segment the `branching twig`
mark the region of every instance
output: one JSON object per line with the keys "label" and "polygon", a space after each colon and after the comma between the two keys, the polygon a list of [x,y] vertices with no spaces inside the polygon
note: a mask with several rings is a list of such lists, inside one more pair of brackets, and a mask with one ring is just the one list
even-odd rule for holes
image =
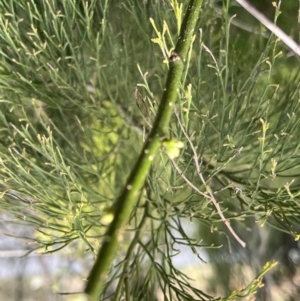
{"label": "branching twig", "polygon": [[181,122],[177,112],[175,108],[175,114],[177,118],[179,124],[184,135],[188,141],[193,152],[193,156],[196,167],[197,172],[200,179],[206,189],[206,193],[201,192],[199,189],[188,180],[173,159],[172,158],[172,162],[177,171],[180,173],[181,177],[185,180],[187,184],[195,190],[201,195],[211,200],[217,210],[218,213],[224,223],[228,229],[232,234],[237,241],[244,247],[246,246],[245,242],[240,239],[239,237],[232,228],[229,222],[225,217],[221,209],[212,192],[211,188],[207,185],[205,180],[201,172],[200,166],[198,160],[198,156],[195,148],[190,138],[184,128]]}
{"label": "branching twig", "polygon": [[142,230],[145,226],[147,217],[149,213],[148,211],[149,209],[149,204],[147,201],[144,206],[144,213],[140,222],[137,228],[137,230],[132,241],[131,242],[126,254],[124,261],[123,271],[122,272],[115,291],[114,297],[114,301],[120,300],[121,291],[122,287],[124,284],[125,278],[128,277],[128,271],[130,263],[130,258],[137,243],[140,238]]}

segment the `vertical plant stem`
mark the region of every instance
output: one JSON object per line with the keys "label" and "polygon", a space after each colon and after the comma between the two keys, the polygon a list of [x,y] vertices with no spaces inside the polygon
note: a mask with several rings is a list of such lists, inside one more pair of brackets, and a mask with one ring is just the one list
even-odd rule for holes
{"label": "vertical plant stem", "polygon": [[200,11],[200,8],[203,0],[191,0],[188,6],[181,28],[179,37],[174,51],[169,58],[169,69],[164,91],[153,127],[140,154],[137,162],[131,172],[121,195],[115,202],[114,206],[115,210],[113,220],[109,226],[104,238],[94,265],[90,273],[85,291],[88,296],[90,301],[94,301],[98,300],[100,294],[111,264],[116,252],[120,238],[124,230],[137,199],[139,192],[143,187],[153,160],[157,154],[161,145],[162,140],[168,136],[168,131],[170,120],[175,102],[177,97],[177,91],[180,84],[182,73],[189,48],[191,44],[193,34]]}

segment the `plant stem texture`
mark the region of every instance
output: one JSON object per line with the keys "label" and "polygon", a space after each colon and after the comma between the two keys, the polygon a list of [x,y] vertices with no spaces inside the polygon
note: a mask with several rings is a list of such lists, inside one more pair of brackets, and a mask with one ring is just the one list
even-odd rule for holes
{"label": "plant stem texture", "polygon": [[90,273],[85,291],[88,296],[90,301],[97,301],[107,276],[118,246],[120,238],[125,228],[140,192],[151,167],[152,162],[159,151],[163,140],[169,137],[168,131],[170,120],[177,95],[186,58],[200,11],[201,5],[203,0],[191,0],[181,26],[180,34],[175,49],[169,57],[169,69],[166,82],[165,87],[153,127],[145,143],[137,161],[130,174],[119,198],[115,201],[114,208],[115,208],[113,220],[109,226],[101,245],[95,262]]}

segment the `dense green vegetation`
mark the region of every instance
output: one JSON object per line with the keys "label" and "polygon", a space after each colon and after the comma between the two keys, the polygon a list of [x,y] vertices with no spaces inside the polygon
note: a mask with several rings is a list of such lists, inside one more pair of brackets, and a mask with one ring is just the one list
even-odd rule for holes
{"label": "dense green vegetation", "polygon": [[[264,278],[265,287],[258,290],[258,300],[272,300],[268,292],[271,285],[278,286],[282,279],[292,279],[297,273],[297,263],[287,260],[290,250],[300,250],[296,242],[300,238],[299,181],[299,58],[233,1],[203,1],[192,41],[187,38],[178,41],[182,21],[188,12],[188,3],[176,1],[123,1],[33,0],[25,1],[0,1],[0,153],[1,210],[28,226],[35,226],[35,235],[28,240],[36,242],[37,251],[51,253],[68,247],[86,257],[88,267],[92,267],[91,256],[96,258],[100,248],[114,240],[118,241],[118,253],[108,252],[114,259],[99,257],[110,269],[109,275],[102,271],[101,300],[156,300],[159,292],[165,300],[244,300],[254,294],[261,285],[262,276],[279,262],[278,268]],[[210,286],[200,287],[189,280],[188,274],[175,266],[173,261],[182,246],[187,246],[200,265],[206,256],[215,270]],[[300,3],[282,3],[282,14],[267,2],[258,1],[258,8],[297,41],[299,30],[296,11]],[[145,152],[153,157],[142,174],[138,172],[137,158]],[[242,280],[241,269],[252,266],[252,279]],[[128,204],[126,191],[134,191],[132,200]],[[173,111],[169,110],[160,103],[172,104]],[[291,289],[289,297],[296,298],[298,293]],[[157,143],[152,155],[151,144],[155,139]],[[194,226],[185,226],[186,221],[192,221]],[[178,82],[171,80],[174,73]],[[177,61],[177,56],[187,59]],[[187,35],[193,31],[181,31]]]}

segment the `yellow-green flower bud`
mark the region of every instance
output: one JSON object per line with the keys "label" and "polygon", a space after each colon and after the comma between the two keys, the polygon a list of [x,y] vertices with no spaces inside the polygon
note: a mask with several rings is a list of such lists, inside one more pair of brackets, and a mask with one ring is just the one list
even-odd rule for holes
{"label": "yellow-green flower bud", "polygon": [[166,153],[170,158],[171,159],[173,159],[179,156],[180,154],[180,149],[184,147],[184,143],[175,139],[167,139],[169,140],[164,140],[163,143],[164,149]]}

